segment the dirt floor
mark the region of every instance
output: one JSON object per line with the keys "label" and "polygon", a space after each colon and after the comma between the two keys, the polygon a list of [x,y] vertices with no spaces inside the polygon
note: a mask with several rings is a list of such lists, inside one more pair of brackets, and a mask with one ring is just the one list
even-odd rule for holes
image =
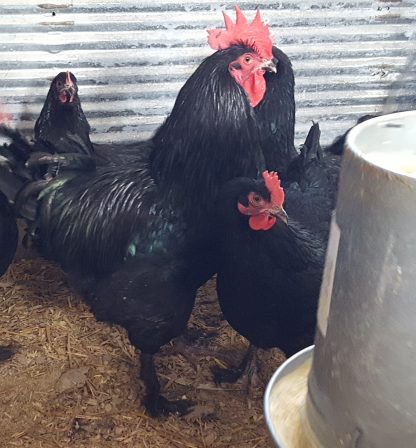
{"label": "dirt floor", "polygon": [[[26,255],[11,266],[8,272],[0,281],[0,343],[17,346],[17,352],[12,359],[0,364],[0,448],[21,447],[53,448],[66,447],[88,448],[103,447],[177,447],[202,448],[213,447],[266,448],[272,446],[264,422],[262,408],[262,396],[249,401],[244,391],[233,386],[221,387],[214,383],[210,368],[220,363],[214,358],[199,358],[199,365],[194,367],[179,355],[159,354],[157,362],[163,392],[169,398],[185,397],[198,403],[192,413],[185,417],[172,416],[162,420],[155,420],[147,416],[141,404],[143,389],[138,376],[138,357],[122,328],[97,322],[82,301],[72,293],[61,270],[39,258]],[[213,281],[201,289],[190,325],[207,333],[215,331],[219,334],[210,340],[209,346],[219,351],[234,354],[237,361],[241,359],[246,343],[222,319],[216,302],[215,285]],[[266,381],[284,358],[278,351],[274,353],[262,353],[262,376]]]}

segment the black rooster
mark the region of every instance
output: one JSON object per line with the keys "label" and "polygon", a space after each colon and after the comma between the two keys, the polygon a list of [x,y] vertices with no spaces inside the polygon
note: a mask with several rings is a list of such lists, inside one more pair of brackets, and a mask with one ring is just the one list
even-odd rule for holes
{"label": "black rooster", "polygon": [[[217,290],[222,312],[233,328],[249,340],[250,348],[239,368],[232,370],[215,370],[216,381],[233,382],[240,378],[250,386],[256,381],[256,348],[280,347],[288,356],[313,343],[316,323],[316,314],[324,263],[326,242],[295,221],[289,220],[283,208],[284,192],[275,173],[263,172],[263,181],[244,178],[236,179],[228,183],[220,194],[219,207],[219,224],[221,228],[221,239],[217,280]],[[302,202],[306,204],[309,199],[307,191]]]}

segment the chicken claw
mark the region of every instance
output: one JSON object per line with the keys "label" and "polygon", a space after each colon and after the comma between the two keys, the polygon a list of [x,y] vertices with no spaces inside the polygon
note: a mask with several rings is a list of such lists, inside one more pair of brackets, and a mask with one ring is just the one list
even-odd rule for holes
{"label": "chicken claw", "polygon": [[214,376],[214,381],[217,383],[232,383],[239,384],[243,390],[245,390],[250,398],[254,397],[256,389],[263,385],[263,384],[259,377],[257,363],[257,348],[250,344],[249,350],[238,367],[233,369],[225,369],[214,367],[211,370]]}
{"label": "chicken claw", "polygon": [[154,418],[164,416],[171,414],[185,415],[192,411],[195,403],[189,400],[178,400],[170,401],[166,398],[164,396],[155,394],[156,395],[147,395],[144,400],[144,405],[149,414]]}

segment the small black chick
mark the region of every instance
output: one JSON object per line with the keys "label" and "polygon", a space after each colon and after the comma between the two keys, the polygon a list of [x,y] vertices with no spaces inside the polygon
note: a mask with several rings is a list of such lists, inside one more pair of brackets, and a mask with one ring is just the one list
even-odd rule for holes
{"label": "small black chick", "polygon": [[288,356],[313,343],[316,324],[316,316],[323,268],[326,243],[296,222],[288,219],[283,207],[284,193],[276,173],[263,172],[263,180],[239,178],[229,182],[222,191],[219,203],[220,248],[217,278],[217,291],[222,312],[232,327],[250,341],[251,347],[238,370],[217,371],[216,380],[234,382],[244,374],[244,379],[250,383],[256,379],[256,348],[279,347]]}

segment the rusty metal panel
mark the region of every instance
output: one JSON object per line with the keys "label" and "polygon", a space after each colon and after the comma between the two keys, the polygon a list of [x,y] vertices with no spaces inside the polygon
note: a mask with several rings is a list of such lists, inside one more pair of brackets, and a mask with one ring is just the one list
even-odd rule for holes
{"label": "rusty metal panel", "polygon": [[[162,0],[138,2],[127,0],[54,0],[52,4],[29,1],[1,0],[0,8],[0,100],[13,117],[13,124],[30,134],[47,92],[50,81],[59,71],[70,69],[75,73],[79,81],[82,104],[93,129],[93,141],[127,141],[148,137],[169,112],[179,89],[201,60],[213,52],[206,43],[206,29],[222,26],[221,2],[202,0],[197,2]],[[416,0],[373,1],[363,0],[290,0],[254,2],[242,0],[237,3],[251,18],[258,6],[271,28],[278,46],[286,52],[292,60],[296,76],[297,124],[297,143],[303,139],[312,119],[321,121],[323,143],[328,142],[352,124],[358,116],[379,111],[384,101],[388,87],[405,65],[407,56],[415,49]],[[408,87],[399,91],[404,103],[416,86],[410,83]],[[232,16],[234,3],[226,6]]]}

